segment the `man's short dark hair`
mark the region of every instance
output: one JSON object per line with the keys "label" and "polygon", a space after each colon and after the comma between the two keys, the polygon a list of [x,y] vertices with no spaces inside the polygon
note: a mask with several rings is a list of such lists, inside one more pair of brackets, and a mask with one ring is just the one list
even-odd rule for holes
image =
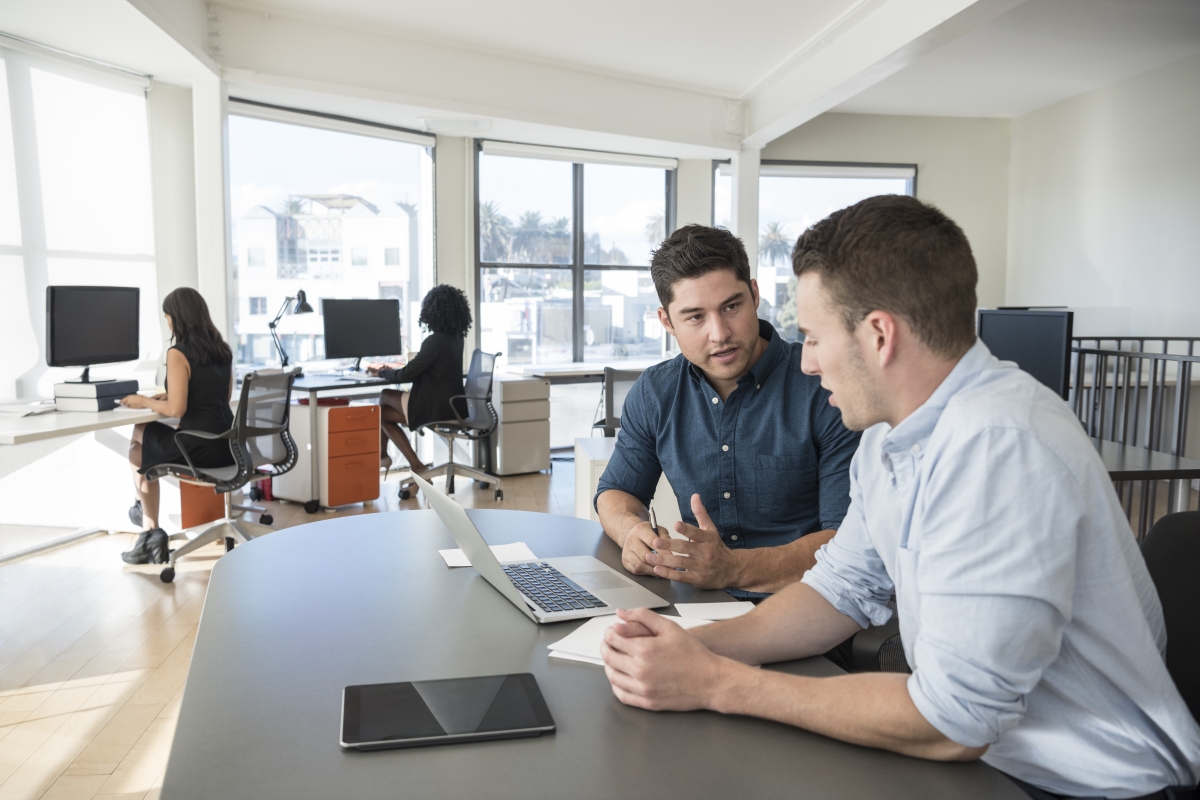
{"label": "man's short dark hair", "polygon": [[678,229],[653,252],[651,259],[651,276],[663,308],[667,310],[674,296],[673,287],[682,280],[697,278],[716,270],[731,270],[740,281],[750,285],[751,275],[747,254],[742,241],[727,230],[690,223]]}
{"label": "man's short dark hair", "polygon": [[912,328],[916,337],[935,353],[945,357],[958,357],[974,343],[977,269],[968,240],[960,227],[938,209],[907,196],[886,195],[873,197],[829,215],[800,235],[793,251],[793,268],[798,277],[806,272],[816,273],[851,331],[872,311],[883,310],[903,318]]}

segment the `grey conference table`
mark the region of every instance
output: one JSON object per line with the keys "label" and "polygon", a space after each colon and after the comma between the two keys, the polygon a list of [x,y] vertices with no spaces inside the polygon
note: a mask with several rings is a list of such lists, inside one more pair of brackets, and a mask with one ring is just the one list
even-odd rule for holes
{"label": "grey conference table", "polygon": [[[416,510],[338,518],[277,532],[238,547],[216,563],[209,586],[162,791],[164,800],[227,798],[571,798],[850,798],[1020,800],[1025,796],[1001,774],[982,764],[938,764],[854,746],[767,721],[707,713],[653,713],[623,706],[614,698],[601,667],[549,658],[546,646],[576,628],[578,621],[539,626],[526,619],[471,568],[448,569],[436,550],[455,546],[433,511]],[[341,691],[345,685],[527,671],[535,674],[557,724],[557,733],[538,738],[363,753],[341,751],[338,743]],[[593,521],[529,512],[478,509],[470,514],[491,544],[526,541],[539,557],[592,554],[619,569],[619,552]],[[728,597],[648,577],[639,580],[668,600],[702,602]],[[819,657],[772,667],[797,674],[834,675],[841,670]]]}

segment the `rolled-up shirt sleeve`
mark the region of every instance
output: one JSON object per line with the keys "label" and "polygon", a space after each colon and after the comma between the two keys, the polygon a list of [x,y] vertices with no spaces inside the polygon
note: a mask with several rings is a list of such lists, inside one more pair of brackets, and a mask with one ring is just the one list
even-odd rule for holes
{"label": "rolled-up shirt sleeve", "polygon": [[597,491],[593,499],[594,508],[600,495],[609,490],[619,490],[632,495],[648,506],[654,496],[662,470],[656,447],[655,405],[647,398],[646,381],[640,378],[627,394],[622,408],[621,423],[614,452],[598,483]]}
{"label": "rolled-up shirt sleeve", "polygon": [[[916,568],[920,627],[908,649],[913,670],[907,685],[912,700],[926,720],[948,738],[969,748],[993,744],[1024,717],[1027,697],[1038,684],[1045,669],[1059,656],[1064,629],[1072,617],[1076,552],[1085,513],[1086,491],[1056,492],[1053,487],[1024,484],[1029,476],[1070,474],[1061,461],[1027,429],[987,428],[941,450],[923,501],[922,525],[915,548],[907,548]],[[1025,497],[1025,502],[1011,503],[1013,497]]]}
{"label": "rolled-up shirt sleeve", "polygon": [[865,630],[870,624],[881,625],[888,621],[893,613],[887,604],[893,593],[893,585],[884,564],[871,539],[862,511],[862,491],[856,477],[855,466],[859,456],[855,455],[849,470],[849,507],[834,537],[816,552],[816,565],[805,573],[801,581],[813,588],[841,613],[851,618]]}

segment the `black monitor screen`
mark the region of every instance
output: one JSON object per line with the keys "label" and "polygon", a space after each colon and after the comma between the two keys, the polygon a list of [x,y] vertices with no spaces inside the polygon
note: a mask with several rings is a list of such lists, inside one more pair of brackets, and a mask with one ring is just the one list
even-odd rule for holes
{"label": "black monitor screen", "polygon": [[136,360],[139,356],[139,287],[123,287],[49,286],[47,290],[46,344],[48,365],[54,367],[85,366]]}
{"label": "black monitor screen", "polygon": [[374,357],[401,354],[401,349],[399,300],[393,298],[376,300],[360,299],[347,300],[337,299],[322,299],[322,311],[324,319],[324,335],[325,357],[330,359]]}
{"label": "black monitor screen", "polygon": [[1069,311],[1056,311],[980,310],[978,322],[978,335],[994,356],[1002,360],[1015,362],[1018,366],[1064,398],[1068,396],[1073,314]]}

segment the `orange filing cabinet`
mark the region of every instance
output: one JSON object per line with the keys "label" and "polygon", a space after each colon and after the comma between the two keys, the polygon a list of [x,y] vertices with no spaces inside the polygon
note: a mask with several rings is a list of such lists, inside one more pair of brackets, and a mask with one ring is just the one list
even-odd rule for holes
{"label": "orange filing cabinet", "polygon": [[[318,405],[318,452],[319,504],[323,507],[335,507],[374,500],[380,495],[380,409],[378,405]],[[274,496],[299,502],[312,500],[309,449],[309,414],[311,410],[307,404],[296,404],[292,408],[290,429],[299,452],[296,468],[272,480]]]}

